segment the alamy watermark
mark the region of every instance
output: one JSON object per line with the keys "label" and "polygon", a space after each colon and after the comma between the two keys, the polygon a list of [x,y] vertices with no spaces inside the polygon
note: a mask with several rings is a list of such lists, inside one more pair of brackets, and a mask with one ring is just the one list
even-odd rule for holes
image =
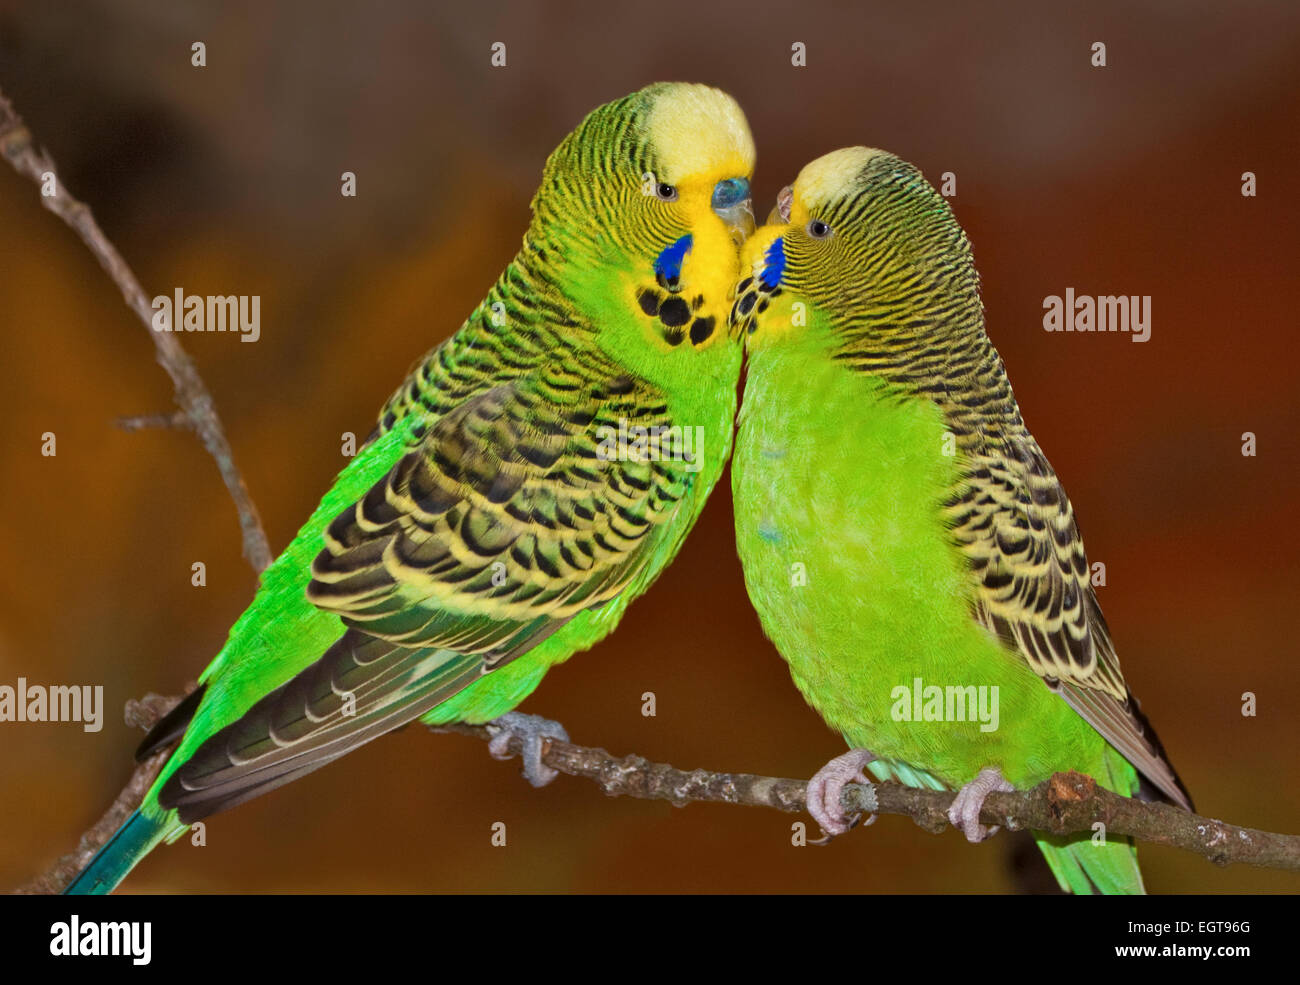
{"label": "alamy watermark", "polygon": [[0,685],[0,722],[82,722],[84,732],[100,732],[103,726],[103,685],[59,686],[28,685],[26,677],[19,677],[16,686]]}
{"label": "alamy watermark", "polygon": [[260,336],[260,296],[210,296],[186,295],[179,286],[172,297],[160,295],[153,298],[151,304],[154,313],[151,322],[153,329],[158,332],[223,332],[240,333],[242,342],[256,342]]}
{"label": "alamy watermark", "polygon": [[947,721],[952,722],[979,722],[980,732],[993,732],[999,728],[999,687],[995,685],[925,685],[921,677],[915,677],[910,685],[898,685],[891,690],[891,718],[897,722]]}
{"label": "alamy watermark", "polygon": [[1151,296],[1104,296],[1076,295],[1073,288],[1066,288],[1064,297],[1053,295],[1043,298],[1043,327],[1047,332],[1112,333],[1116,332],[1131,333],[1132,342],[1144,342],[1149,340],[1151,332]]}
{"label": "alamy watermark", "polygon": [[68,921],[59,921],[51,924],[49,952],[53,956],[86,956],[129,957],[135,966],[149,965],[151,958],[151,921],[82,921],[78,914],[72,914]]}

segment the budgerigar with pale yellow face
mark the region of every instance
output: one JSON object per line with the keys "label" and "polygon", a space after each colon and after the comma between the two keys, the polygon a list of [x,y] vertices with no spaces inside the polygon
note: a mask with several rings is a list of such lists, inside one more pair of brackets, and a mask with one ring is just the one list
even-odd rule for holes
{"label": "budgerigar with pale yellow face", "polygon": [[501,722],[497,738],[524,735],[530,780],[545,782],[537,723],[511,713],[552,666],[610,634],[627,608],[673,559],[720,476],[731,449],[741,349],[725,332],[729,295],[739,274],[738,245],[754,227],[748,198],[755,153],[747,122],[732,97],[703,85],[657,84],[594,110],[549,158],[520,252],[457,332],[426,356],[387,402],[376,429],[283,554],[264,572],[258,593],[192,694],[148,736],[140,755],[177,745],[143,804],[75,881],[70,892],[109,892],[162,838],[180,835],[185,825],[284,784],[407,722]]}
{"label": "budgerigar with pale yellow face", "polygon": [[[1126,684],[1089,577],[1090,572],[1070,502],[1042,450],[1024,425],[1000,359],[987,337],[977,274],[968,241],[947,205],[915,167],[885,152],[859,147],[834,152],[808,165],[780,198],[772,219],[746,243],[730,329],[747,344],[747,371],[733,469],[738,549],[752,603],[806,698],[854,749],[821,769],[809,785],[809,809],[830,834],[847,830],[840,793],[863,770],[910,785],[959,791],[949,817],[973,842],[987,836],[978,815],[989,791],[1030,788],[1059,770],[1078,770],[1120,794],[1159,797],[1190,809],[1191,802]],[[1061,886],[1074,892],[1140,893],[1144,886],[1129,839],[1059,838],[1040,834],[1036,838]]]}

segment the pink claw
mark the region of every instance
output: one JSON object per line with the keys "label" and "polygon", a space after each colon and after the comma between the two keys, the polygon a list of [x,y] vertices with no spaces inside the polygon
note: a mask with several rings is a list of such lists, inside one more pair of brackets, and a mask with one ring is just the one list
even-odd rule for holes
{"label": "pink claw", "polygon": [[806,801],[809,812],[828,836],[835,836],[847,832],[852,825],[852,819],[845,816],[841,803],[841,795],[845,785],[854,782],[867,783],[871,782],[863,772],[864,767],[878,757],[866,749],[856,749],[830,760],[808,781]]}

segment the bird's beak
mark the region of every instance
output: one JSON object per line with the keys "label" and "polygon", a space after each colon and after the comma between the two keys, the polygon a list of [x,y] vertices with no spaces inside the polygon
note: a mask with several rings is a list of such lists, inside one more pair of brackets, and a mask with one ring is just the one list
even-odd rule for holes
{"label": "bird's beak", "polygon": [[766,222],[773,225],[789,223],[793,199],[793,186],[786,186],[779,194],[775,205]]}
{"label": "bird's beak", "polygon": [[741,178],[731,178],[718,182],[714,190],[711,203],[714,212],[723,220],[737,245],[742,245],[754,231],[756,226],[748,180]]}
{"label": "bird's beak", "polygon": [[746,199],[736,205],[716,212],[727,226],[736,244],[741,245],[753,234],[756,228],[756,221],[753,211],[751,199]]}

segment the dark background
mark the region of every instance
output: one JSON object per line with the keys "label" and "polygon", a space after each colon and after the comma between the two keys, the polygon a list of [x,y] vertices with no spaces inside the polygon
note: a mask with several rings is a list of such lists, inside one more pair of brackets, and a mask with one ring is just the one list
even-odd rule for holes
{"label": "dark background", "polygon": [[[931,180],[956,172],[955,212],[974,242],[993,339],[1006,361],[1025,416],[1072,495],[1092,558],[1109,569],[1101,596],[1127,676],[1204,813],[1268,830],[1300,832],[1296,776],[1297,435],[1295,341],[1300,8],[1283,3],[1035,5],[698,4],[432,4],[0,3],[0,84],[152,293],[261,294],[262,340],[187,334],[276,551],[285,546],[341,466],[340,433],[364,433],[412,360],[456,328],[516,249],[545,155],[590,108],[658,79],[706,80],[735,94],[749,115],[759,150],[759,216],[806,161],[848,143],[882,146],[918,164]],[[116,416],[169,411],[172,391],[145,332],[75,235],[40,207],[35,186],[0,168],[0,503],[0,683],[105,684],[106,728],[96,735],[69,724],[0,724],[0,886],[20,884],[68,849],[121,789],[139,736],[120,723],[122,703],[147,692],[176,693],[206,665],[254,590],[230,500],[196,438],[184,432],[121,433]],[[128,890],[1006,891],[1005,837],[975,848],[892,817],[823,849],[790,847],[791,817],[761,810],[606,799],[591,783],[564,777],[536,792],[474,740],[409,728],[208,824],[207,848],[161,848],[125,883]],[[732,542],[731,499],[721,487],[675,566],[631,610],[617,636],[553,672],[522,708],[563,719],[576,741],[690,766],[805,777],[845,747],[804,704],[748,606]],[[1044,333],[1041,300],[1065,291],[1153,295],[1153,340]],[[1142,864],[1152,891],[1296,890],[1296,876],[1244,868],[1219,869],[1191,855],[1145,845]],[[358,173],[358,198],[339,196],[341,171]],[[509,67],[490,68],[489,46],[506,41]],[[509,847],[490,847],[490,824],[507,822]],[[791,42],[807,43],[807,68],[790,67]],[[208,587],[190,587],[193,561],[208,564]],[[1244,170],[1258,174],[1258,198],[1240,196]],[[57,458],[39,455],[43,431],[57,432]],[[644,691],[658,694],[658,718],[639,715]],[[1107,43],[1108,67],[1090,67],[1090,45]],[[194,40],[207,42],[207,68],[189,65]],[[1240,455],[1242,431],[1258,435],[1258,457]],[[1258,717],[1241,716],[1242,692],[1258,695]]]}

